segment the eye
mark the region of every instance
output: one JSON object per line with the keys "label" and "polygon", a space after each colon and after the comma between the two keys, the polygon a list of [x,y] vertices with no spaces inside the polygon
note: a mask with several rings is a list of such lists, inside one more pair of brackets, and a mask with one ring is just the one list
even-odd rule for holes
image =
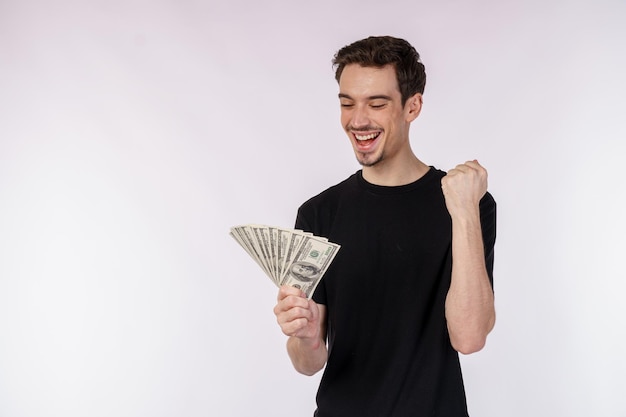
{"label": "eye", "polygon": [[351,103],[341,102],[340,105],[342,108],[349,108],[353,107],[353,103]]}
{"label": "eye", "polygon": [[384,108],[387,104],[386,102],[374,102],[370,104],[370,107],[374,109],[380,109]]}

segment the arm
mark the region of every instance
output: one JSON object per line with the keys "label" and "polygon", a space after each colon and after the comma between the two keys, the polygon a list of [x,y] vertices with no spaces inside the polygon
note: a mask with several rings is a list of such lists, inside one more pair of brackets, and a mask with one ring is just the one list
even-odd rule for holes
{"label": "arm", "polygon": [[284,334],[290,337],[287,342],[287,351],[295,369],[299,372],[306,375],[313,375],[325,366],[328,354],[326,344],[326,307],[306,298],[305,294],[301,290],[287,286],[282,286],[279,290],[277,304],[274,309],[277,320]]}
{"label": "arm", "polygon": [[447,207],[452,220],[452,259],[453,259],[451,284],[447,295],[445,309],[448,328],[452,345],[456,350],[464,354],[475,353],[484,347],[487,336],[495,324],[494,296],[487,272],[480,219],[479,204],[487,189],[487,171],[475,160],[458,166],[449,172],[442,180],[442,187]]}

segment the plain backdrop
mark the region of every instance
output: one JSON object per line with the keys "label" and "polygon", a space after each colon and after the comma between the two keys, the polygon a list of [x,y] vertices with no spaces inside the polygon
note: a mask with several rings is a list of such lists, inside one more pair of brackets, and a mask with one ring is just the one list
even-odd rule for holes
{"label": "plain backdrop", "polygon": [[626,91],[626,4],[623,0],[473,1],[240,1],[0,0],[0,417],[86,416],[312,416],[319,375],[307,378],[294,372],[285,352],[285,340],[272,314],[277,289],[227,234],[231,225],[256,222],[291,228],[299,204],[359,169],[341,126],[331,59],[338,48],[366,36],[388,34],[408,39],[420,52],[428,74],[423,111],[411,128],[412,147],[424,162],[445,170],[475,157],[490,171],[490,190],[498,202],[495,284],[498,321],[484,351],[462,358],[470,415],[483,417],[626,416],[624,347],[626,342],[624,179]]}

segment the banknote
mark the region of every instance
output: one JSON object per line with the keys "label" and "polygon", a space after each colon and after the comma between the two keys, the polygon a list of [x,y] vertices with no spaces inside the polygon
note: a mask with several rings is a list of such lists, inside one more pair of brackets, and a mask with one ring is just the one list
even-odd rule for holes
{"label": "banknote", "polygon": [[299,288],[306,294],[307,298],[311,298],[315,289],[335,257],[340,248],[338,244],[329,242],[327,238],[318,236],[296,229],[289,229],[258,224],[248,224],[230,227],[230,235],[262,269],[277,286],[287,285]]}

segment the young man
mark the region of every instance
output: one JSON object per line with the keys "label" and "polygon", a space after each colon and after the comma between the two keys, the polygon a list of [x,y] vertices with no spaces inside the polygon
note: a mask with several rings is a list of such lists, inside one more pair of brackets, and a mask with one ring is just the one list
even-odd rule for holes
{"label": "young man", "polygon": [[397,417],[412,416],[467,417],[467,409],[458,353],[469,354],[481,349],[495,322],[494,300],[492,287],[493,251],[495,240],[495,201],[487,191],[487,171],[475,160],[466,162],[445,173],[420,161],[412,151],[409,140],[409,126],[420,114],[426,76],[417,51],[405,40],[389,37],[371,37],[341,48],[334,57],[341,109],[341,120],[362,170],[304,203],[298,211],[296,227],[327,238],[343,246],[309,301],[299,289],[284,286],[280,290],[274,311],[283,332],[288,336],[287,349],[296,370],[310,376],[325,367],[318,392],[316,416]]}

